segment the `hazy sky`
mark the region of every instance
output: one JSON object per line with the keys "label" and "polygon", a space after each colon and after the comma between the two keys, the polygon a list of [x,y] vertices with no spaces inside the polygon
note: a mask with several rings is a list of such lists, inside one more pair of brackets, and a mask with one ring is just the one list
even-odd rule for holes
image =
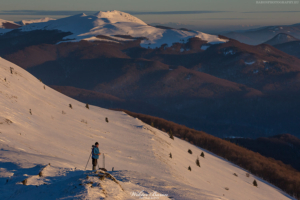
{"label": "hazy sky", "polygon": [[48,16],[54,18],[58,18],[82,12],[89,14],[97,11],[116,10],[127,12],[136,16],[147,23],[159,23],[175,27],[183,27],[192,28],[203,31],[214,32],[239,29],[252,28],[265,25],[279,25],[300,23],[300,5],[299,1],[288,1],[272,2],[266,3],[266,1],[259,3],[255,0],[0,0],[0,19],[5,19],[14,21],[23,19],[38,18]]}

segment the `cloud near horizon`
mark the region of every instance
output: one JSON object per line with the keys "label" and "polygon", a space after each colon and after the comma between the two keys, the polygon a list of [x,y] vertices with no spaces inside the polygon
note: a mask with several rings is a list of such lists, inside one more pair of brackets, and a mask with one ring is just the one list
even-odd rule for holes
{"label": "cloud near horizon", "polygon": [[[0,15],[60,15],[58,16],[67,15],[73,15],[81,13],[92,14],[93,14],[99,11],[72,11],[64,10],[60,11],[52,10],[0,10]],[[125,12],[134,15],[181,15],[198,14],[217,13],[230,12],[232,11],[216,11],[202,10],[195,11],[147,11],[143,12],[139,11],[123,11]]]}

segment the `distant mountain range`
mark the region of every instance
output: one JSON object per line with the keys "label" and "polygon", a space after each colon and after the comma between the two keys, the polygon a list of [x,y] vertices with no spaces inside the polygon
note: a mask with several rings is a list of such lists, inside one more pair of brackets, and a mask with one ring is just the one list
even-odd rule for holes
{"label": "distant mountain range", "polygon": [[15,29],[20,27],[22,26],[14,22],[0,19],[0,29]]}
{"label": "distant mountain range", "polygon": [[22,26],[28,25],[34,23],[49,22],[47,21],[55,20],[55,19],[47,17],[42,18],[38,19],[26,20],[16,21],[16,22],[0,19],[0,28],[3,29],[16,29],[21,27]]}
{"label": "distant mountain range", "polygon": [[[147,48],[154,48],[159,47],[164,44],[171,45],[176,42],[185,42],[190,38],[196,37],[204,40],[210,43],[221,43],[227,41],[216,36],[207,34],[198,31],[194,31],[171,29],[163,27],[155,27],[148,25],[141,20],[127,13],[119,11],[113,11],[103,12],[99,11],[93,15],[87,15],[83,13],[76,15],[56,20],[46,18],[34,21],[35,20],[24,21],[18,22],[21,24],[26,24],[26,26],[22,26],[18,31],[25,33],[37,30],[55,30],[63,32],[69,32],[70,34],[64,37],[61,42],[71,41],[73,42],[77,42],[81,40],[92,41],[99,41],[118,42],[131,41],[138,38],[143,38],[141,41],[141,46]],[[97,37],[98,35],[106,36],[105,38]]]}
{"label": "distant mountain range", "polygon": [[229,32],[224,34],[225,36],[239,41],[246,44],[255,45],[261,44],[271,39],[275,36],[281,33],[287,34],[294,37],[298,39],[300,39],[300,23],[292,25],[274,26],[270,26],[262,27],[257,29],[253,29],[241,31],[235,31]]}
{"label": "distant mountain range", "polygon": [[300,41],[300,39],[298,39],[288,34],[284,33],[280,33],[276,35],[276,36],[269,40],[264,43],[267,44],[272,45],[272,46],[281,44],[289,42],[298,41]]}
{"label": "distant mountain range", "polygon": [[96,13],[89,16],[82,14],[60,19],[26,25],[0,35],[0,56],[24,68],[47,84],[59,91],[76,99],[92,104],[108,108],[121,108],[165,118],[221,137],[234,136],[253,137],[269,136],[288,132],[299,136],[299,114],[300,107],[298,100],[300,93],[300,60],[267,44],[251,46],[223,36],[211,35],[196,31],[171,29],[164,27],[156,27],[150,26],[134,16],[118,11]]}
{"label": "distant mountain range", "polygon": [[280,33],[273,38],[264,43],[267,44],[271,45],[280,50],[290,55],[300,58],[300,49],[299,47],[300,43],[300,39],[298,39],[290,35],[284,33]]}

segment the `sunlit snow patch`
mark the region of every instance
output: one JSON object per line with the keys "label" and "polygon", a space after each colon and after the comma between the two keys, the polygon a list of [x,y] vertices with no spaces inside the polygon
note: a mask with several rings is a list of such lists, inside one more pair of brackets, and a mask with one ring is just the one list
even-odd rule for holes
{"label": "sunlit snow patch", "polygon": [[257,61],[247,61],[249,62],[245,61],[246,66],[247,65],[251,65],[255,63]]}

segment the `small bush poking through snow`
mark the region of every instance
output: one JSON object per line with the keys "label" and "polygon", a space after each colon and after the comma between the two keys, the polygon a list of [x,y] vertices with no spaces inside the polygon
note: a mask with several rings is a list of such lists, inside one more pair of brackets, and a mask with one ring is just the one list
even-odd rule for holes
{"label": "small bush poking through snow", "polygon": [[86,104],[86,108],[89,109],[89,104]]}
{"label": "small bush poking through snow", "polygon": [[29,109],[29,112],[32,116],[32,112],[31,109]]}
{"label": "small bush poking through snow", "polygon": [[237,177],[238,177],[238,176],[235,172],[233,175]]}
{"label": "small bush poking through snow", "polygon": [[199,168],[200,166],[200,162],[198,156],[196,160],[196,164]]}
{"label": "small bush poking through snow", "polygon": [[107,123],[109,122],[107,116],[106,119],[105,119]]}
{"label": "small bush poking through snow", "polygon": [[191,171],[191,167],[189,165],[188,170]]}
{"label": "small bush poking through snow", "polygon": [[43,177],[43,172],[41,170],[38,175],[40,176],[38,177]]}
{"label": "small bush poking through snow", "polygon": [[225,187],[225,190],[229,190],[229,188],[227,187]]}
{"label": "small bush poking through snow", "polygon": [[87,121],[83,119],[82,118],[81,122],[87,124]]}
{"label": "small bush poking through snow", "polygon": [[171,153],[169,154],[170,158],[172,158],[172,154]]}
{"label": "small bush poking through snow", "polygon": [[250,174],[248,173],[246,173],[246,177],[250,177]]}
{"label": "small bush poking through snow", "polygon": [[[5,119],[3,123],[3,121],[1,122],[0,123],[1,124],[7,123],[9,125],[13,123],[11,120],[7,119]],[[0,133],[1,133],[1,132],[0,131]]]}
{"label": "small bush poking through snow", "polygon": [[189,148],[188,153],[192,154],[192,152]]}
{"label": "small bush poking through snow", "polygon": [[169,133],[170,138],[174,140],[174,138],[172,130],[170,130]]}
{"label": "small bush poking through snow", "polygon": [[253,181],[253,186],[257,187],[258,185],[256,180]]}
{"label": "small bush poking through snow", "polygon": [[203,152],[202,152],[200,156],[204,158],[205,158],[205,156]]}
{"label": "small bush poking through snow", "polygon": [[69,106],[72,110],[72,104],[69,104]]}
{"label": "small bush poking through snow", "polygon": [[22,181],[23,186],[24,185],[27,185],[28,178],[26,178],[26,179]]}

